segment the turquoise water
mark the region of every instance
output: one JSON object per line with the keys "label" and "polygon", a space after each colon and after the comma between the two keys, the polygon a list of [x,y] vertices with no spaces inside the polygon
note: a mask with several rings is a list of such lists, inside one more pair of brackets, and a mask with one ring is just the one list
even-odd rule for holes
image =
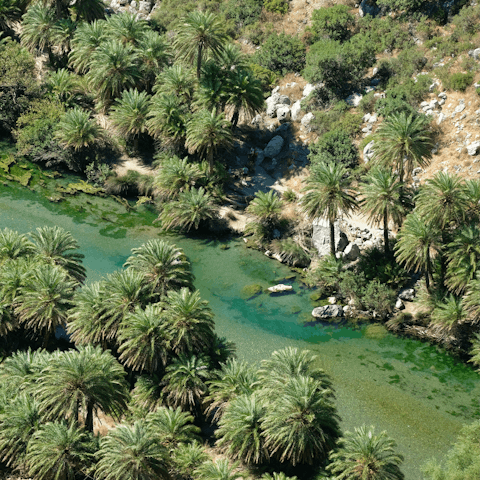
{"label": "turquoise water", "polygon": [[[319,356],[319,363],[334,379],[338,407],[344,431],[363,424],[374,425],[377,431],[384,430],[397,441],[400,451],[406,458],[403,470],[408,480],[420,479],[419,467],[432,457],[441,458],[451,445],[463,423],[479,418],[480,378],[473,370],[455,361],[435,348],[417,341],[396,338],[390,335],[378,340],[367,338],[361,330],[353,330],[345,326],[340,327],[305,324],[310,318],[311,306],[309,292],[293,281],[294,294],[273,297],[263,294],[249,300],[242,297],[241,288],[254,283],[267,287],[292,274],[287,268],[255,251],[246,249],[241,240],[230,240],[228,249],[222,249],[225,241],[171,237],[172,241],[184,249],[192,263],[197,286],[216,314],[216,327],[219,334],[236,343],[238,357],[257,362],[275,350],[290,345],[313,350]],[[80,243],[89,280],[96,280],[122,266],[133,247],[160,234],[152,225],[155,215],[144,206],[130,213],[120,204],[110,200],[78,195],[58,204],[51,203],[37,193],[18,187],[0,185],[0,226],[27,232],[44,225],[58,225],[71,232]]]}

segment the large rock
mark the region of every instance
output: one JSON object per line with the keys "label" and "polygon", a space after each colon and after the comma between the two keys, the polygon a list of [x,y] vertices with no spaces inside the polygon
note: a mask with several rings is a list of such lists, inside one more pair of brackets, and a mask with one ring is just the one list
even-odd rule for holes
{"label": "large rock", "polygon": [[291,102],[288,96],[284,95],[279,95],[278,100],[276,103],[279,105],[290,105],[291,103]]}
{"label": "large rock", "polygon": [[268,116],[272,118],[276,115],[277,106],[280,102],[279,103],[280,96],[281,95],[276,92],[269,97],[265,100],[267,107],[266,112],[267,116]]}
{"label": "large rock", "polygon": [[289,121],[291,117],[290,107],[288,106],[283,106],[277,105],[276,115],[278,120],[283,123]]}
{"label": "large rock", "polygon": [[303,116],[301,123],[304,127],[308,127],[313,119],[315,118],[313,113],[310,112]]}
{"label": "large rock", "polygon": [[398,294],[398,298],[404,301],[413,301],[415,297],[415,292],[413,288],[408,288],[410,289],[405,289],[399,292],[401,293]]}
{"label": "large rock", "polygon": [[282,149],[284,143],[284,139],[280,136],[278,135],[274,137],[273,137],[267,145],[263,152],[265,157],[269,158],[273,158],[279,154]]}
{"label": "large rock", "polygon": [[294,288],[290,285],[279,284],[268,288],[267,290],[272,293],[278,293],[288,291],[294,290],[292,289]]}
{"label": "large rock", "polygon": [[301,109],[301,101],[299,100],[292,105],[291,110],[291,117],[293,121],[297,121],[300,119]]}
{"label": "large rock", "polygon": [[477,155],[478,151],[478,150],[480,147],[480,141],[476,141],[474,142],[473,142],[467,146],[467,151],[469,156],[473,156]]}
{"label": "large rock", "polygon": [[352,242],[347,245],[344,251],[344,258],[348,261],[354,261],[359,258],[360,254],[360,250],[358,245],[357,244]]}
{"label": "large rock", "polygon": [[[313,226],[312,241],[320,256],[330,255],[330,231],[329,222],[322,218],[316,218],[312,224]],[[335,224],[335,251],[343,251],[348,244],[347,236],[339,228],[337,224]]]}
{"label": "large rock", "polygon": [[478,49],[471,50],[468,52],[469,56],[473,57],[475,60],[479,60],[480,56],[480,48],[476,48]]}
{"label": "large rock", "polygon": [[303,90],[303,98],[307,97],[309,95],[314,91],[316,90],[317,86],[316,86],[309,83],[307,84],[306,84]]}
{"label": "large rock", "polygon": [[364,17],[366,15],[370,15],[374,17],[380,13],[380,9],[376,4],[375,0],[363,0],[360,4],[359,9],[359,13],[360,17]]}
{"label": "large rock", "polygon": [[319,319],[341,318],[344,316],[344,312],[342,306],[338,305],[328,305],[321,307],[316,307],[312,312],[312,316]]}
{"label": "large rock", "polygon": [[370,142],[364,147],[363,152],[363,157],[364,163],[368,163],[368,161],[372,159],[375,153],[373,148],[374,146],[374,142],[373,140]]}
{"label": "large rock", "polygon": [[346,103],[352,106],[357,107],[360,103],[363,97],[362,95],[357,93],[353,93],[346,98]]}

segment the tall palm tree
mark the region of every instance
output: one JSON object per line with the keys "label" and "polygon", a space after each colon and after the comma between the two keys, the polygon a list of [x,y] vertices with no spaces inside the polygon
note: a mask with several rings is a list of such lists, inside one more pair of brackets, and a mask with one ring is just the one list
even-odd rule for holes
{"label": "tall palm tree", "polygon": [[178,148],[184,144],[186,136],[187,109],[178,97],[172,94],[158,93],[152,97],[146,125],[150,135],[157,139],[162,139]]}
{"label": "tall palm tree", "polygon": [[92,464],[92,453],[88,445],[89,439],[87,435],[73,424],[69,426],[63,423],[47,423],[34,433],[28,444],[25,460],[28,474],[37,480],[74,480],[79,473],[86,470]]}
{"label": "tall palm tree", "polygon": [[158,305],[147,305],[145,309],[137,307],[134,312],[126,315],[123,320],[118,337],[120,360],[125,366],[141,373],[145,371],[151,373],[158,372],[162,370],[166,364],[171,340],[171,333],[167,331],[167,323],[164,317],[162,306]]}
{"label": "tall palm tree", "polygon": [[72,48],[69,57],[70,66],[74,68],[79,73],[84,73],[88,70],[93,54],[96,50],[105,40],[105,26],[106,22],[102,20],[96,20],[91,23],[85,22],[80,24],[75,32],[74,36],[71,43]]}
{"label": "tall palm tree", "polygon": [[167,451],[160,443],[156,434],[144,422],[138,421],[131,426],[121,425],[101,439],[100,448],[96,455],[98,462],[96,466],[95,478],[102,480],[169,480],[168,468]]}
{"label": "tall palm tree", "polygon": [[138,46],[144,38],[145,34],[149,30],[147,22],[144,20],[138,19],[136,14],[125,11],[108,17],[106,24],[106,31],[109,37],[125,45]]}
{"label": "tall palm tree", "polygon": [[156,293],[163,297],[168,290],[177,290],[183,287],[193,289],[193,276],[190,269],[190,265],[185,254],[182,249],[167,241],[158,239],[149,240],[149,241],[137,248],[132,249],[132,254],[127,260],[124,266],[138,272],[143,274],[151,288],[152,294]]}
{"label": "tall palm tree", "polygon": [[59,102],[69,106],[73,105],[76,93],[78,93],[78,77],[66,69],[62,68],[54,72],[50,72],[46,82],[47,89],[52,97]]}
{"label": "tall palm tree", "polygon": [[42,409],[52,419],[64,418],[72,420],[78,427],[81,415],[86,429],[92,433],[94,416],[100,411],[112,416],[118,420],[127,408],[128,394],[125,381],[125,373],[122,367],[108,351],[104,351],[99,347],[88,346],[78,347],[78,351],[70,350],[52,358],[42,373],[39,383],[37,395]]}
{"label": "tall palm tree", "polygon": [[124,44],[114,40],[102,41],[93,53],[91,59],[89,66],[88,79],[92,91],[96,92],[97,99],[104,109],[108,109],[113,100],[121,95],[121,92],[126,89],[135,87],[141,78],[140,68],[138,64],[138,52],[128,43]]}
{"label": "tall palm tree", "polygon": [[172,364],[167,367],[165,375],[163,379],[165,386],[163,392],[167,403],[175,408],[179,407],[185,411],[189,411],[196,416],[200,416],[202,401],[208,390],[206,382],[211,375],[206,362],[203,357],[191,356],[180,354],[178,359],[174,360]]}
{"label": "tall palm tree", "polygon": [[232,118],[231,120],[233,129],[237,126],[240,114],[243,114],[247,120],[263,109],[264,103],[263,90],[260,81],[254,77],[252,73],[246,70],[235,70],[229,75],[228,82],[228,95],[227,106],[231,107],[232,113]]}
{"label": "tall palm tree", "polygon": [[50,40],[51,32],[55,22],[55,15],[52,9],[41,3],[35,3],[30,6],[22,18],[22,26],[21,41],[24,46],[33,53],[37,48],[41,51],[46,50],[51,59],[52,55]]}
{"label": "tall palm tree", "polygon": [[172,454],[172,459],[175,465],[175,469],[187,480],[194,480],[194,471],[200,467],[204,462],[208,461],[210,457],[206,452],[204,447],[199,443],[195,441],[187,444],[179,444]]}
{"label": "tall palm tree", "polygon": [[415,211],[407,216],[404,224],[397,237],[398,241],[395,248],[396,252],[396,257],[399,262],[404,263],[407,269],[421,270],[424,272],[427,289],[430,289],[430,281],[432,274],[432,261],[441,250],[442,246],[441,237],[441,233],[438,228],[432,223],[426,223]]}
{"label": "tall palm tree", "polygon": [[103,303],[105,312],[102,319],[104,322],[104,334],[107,340],[111,341],[116,339],[118,330],[125,316],[134,312],[136,307],[144,307],[149,300],[149,289],[143,274],[132,269],[128,269],[123,271],[118,271],[108,275],[104,285],[104,290],[105,294]]}
{"label": "tall palm tree", "polygon": [[227,83],[228,73],[224,70],[211,59],[203,64],[201,72],[201,76],[199,82],[199,87],[195,94],[196,98],[195,105],[196,108],[203,108],[209,111],[215,108],[219,111],[223,111],[228,97],[227,94]]}
{"label": "tall palm tree", "polygon": [[465,182],[465,192],[467,200],[468,208],[466,216],[470,221],[475,223],[480,221],[480,179],[466,179]]}
{"label": "tall palm tree", "polygon": [[390,251],[389,244],[389,232],[388,225],[390,218],[397,226],[401,223],[405,210],[401,201],[402,187],[401,183],[396,181],[396,177],[391,170],[384,168],[378,167],[371,170],[367,175],[363,177],[363,183],[359,190],[362,197],[361,207],[366,209],[369,215],[369,221],[377,224],[383,221],[384,245],[385,255],[389,255]]}
{"label": "tall palm tree", "polygon": [[117,100],[111,111],[111,118],[114,125],[122,136],[129,138],[133,138],[134,142],[134,148],[138,150],[138,144],[139,136],[148,130],[146,125],[149,109],[149,95],[145,92],[140,92],[136,89],[131,89],[122,92],[121,98]]}
{"label": "tall palm tree", "polygon": [[205,180],[205,176],[198,164],[190,161],[188,157],[181,159],[176,156],[171,156],[163,161],[157,172],[154,183],[157,194],[166,200],[176,199],[180,193],[192,187],[197,185],[200,181]]}
{"label": "tall palm tree", "polygon": [[193,187],[178,194],[177,199],[167,204],[163,204],[163,209],[157,221],[161,222],[163,229],[168,230],[174,228],[188,232],[191,228],[198,229],[201,223],[207,222],[217,217],[218,211],[218,207],[214,199],[210,193],[202,187],[197,188]]}
{"label": "tall palm tree", "polygon": [[33,352],[29,348],[27,351],[17,352],[6,358],[1,365],[0,373],[0,377],[2,381],[2,390],[6,391],[10,398],[15,397],[18,393],[27,392],[30,396],[29,388],[34,384],[40,373],[41,369],[39,358],[40,356],[39,351]]}
{"label": "tall palm tree", "polygon": [[226,408],[219,422],[219,429],[215,432],[218,439],[216,443],[219,448],[235,460],[240,460],[247,464],[261,464],[268,461],[270,458],[269,452],[265,445],[266,441],[262,429],[262,421],[266,412],[266,406],[263,400],[255,392],[249,395],[241,395],[233,398]]}
{"label": "tall palm tree", "polygon": [[165,299],[165,309],[164,313],[168,323],[168,328],[171,334],[172,342],[172,349],[176,354],[183,353],[191,353],[196,354],[204,350],[210,343],[213,337],[214,324],[213,317],[213,313],[210,308],[207,301],[202,300],[199,291],[192,291],[184,287],[179,291],[169,291]]}
{"label": "tall palm tree", "polygon": [[289,380],[282,393],[271,399],[271,403],[262,421],[262,427],[266,440],[266,447],[272,456],[276,456],[280,462],[288,462],[293,465],[317,463],[327,458],[329,451],[334,447],[340,432],[339,425],[339,418],[332,402],[331,391],[322,389],[320,383],[309,377],[300,376]]}
{"label": "tall palm tree", "polygon": [[243,473],[238,471],[239,462],[235,462],[231,466],[227,459],[218,459],[214,461],[209,460],[200,465],[194,472],[194,478],[201,480],[237,480],[246,476]]}
{"label": "tall palm tree", "polygon": [[69,310],[72,306],[72,301],[74,290],[76,284],[69,279],[65,271],[59,267],[54,265],[43,265],[33,272],[31,277],[27,281],[22,293],[16,298],[15,305],[15,313],[18,317],[19,321],[27,327],[35,332],[42,332],[44,338],[43,345],[45,348],[58,326],[63,327],[67,319]]}
{"label": "tall palm tree", "polygon": [[180,408],[174,409],[170,407],[166,407],[162,406],[154,412],[148,414],[144,421],[153,429],[158,436],[161,443],[172,452],[177,448],[180,443],[190,443],[199,439],[200,430],[197,426],[193,425],[194,417],[190,414],[181,410]]}
{"label": "tall palm tree", "polygon": [[139,43],[138,48],[142,71],[143,83],[148,92],[151,92],[156,79],[163,69],[168,63],[171,57],[168,44],[164,37],[151,30],[147,30],[143,35]]}
{"label": "tall palm tree", "polygon": [[302,190],[306,192],[301,201],[303,211],[311,218],[323,217],[329,221],[330,229],[330,249],[332,256],[335,256],[335,238],[334,223],[340,213],[348,216],[350,211],[356,208],[357,204],[350,185],[350,181],[346,176],[347,172],[345,167],[340,163],[323,163],[322,161],[307,180],[305,188]]}
{"label": "tall palm tree", "polygon": [[109,333],[104,331],[104,324],[103,319],[105,314],[104,297],[104,290],[102,282],[93,282],[95,283],[85,285],[81,290],[76,291],[74,296],[73,307],[69,312],[67,323],[67,330],[72,341],[77,345],[100,344],[106,346],[106,334]]}
{"label": "tall palm tree", "polygon": [[240,362],[235,359],[229,359],[217,373],[216,377],[208,382],[209,392],[209,396],[204,400],[207,404],[206,415],[212,415],[212,421],[217,422],[223,415],[228,404],[235,398],[240,395],[248,395],[254,392],[254,384],[257,379],[256,373],[253,367],[246,362]]}
{"label": "tall palm tree", "polygon": [[415,167],[426,167],[431,159],[433,146],[432,134],[428,128],[429,121],[427,117],[422,115],[413,116],[402,112],[398,114],[393,114],[388,117],[377,130],[374,137],[375,162],[385,166],[387,168],[397,170],[399,175],[399,182],[402,184],[406,176],[410,175]]}
{"label": "tall palm tree", "polygon": [[164,92],[168,95],[173,95],[178,98],[182,105],[189,105],[193,99],[195,88],[195,78],[191,70],[180,64],[175,64],[164,69],[159,75],[153,90],[156,93],[160,93]]}
{"label": "tall palm tree", "polygon": [[204,56],[209,52],[215,56],[221,53],[226,42],[226,36],[220,18],[211,13],[198,11],[194,11],[189,14],[178,24],[173,46],[179,58],[183,58],[192,63],[196,58],[196,63],[197,79],[200,79],[202,62]]}
{"label": "tall palm tree", "polygon": [[215,109],[210,112],[206,110],[200,110],[194,114],[187,124],[186,139],[185,147],[192,153],[196,153],[203,157],[207,158],[210,169],[211,176],[214,171],[214,156],[218,148],[230,148],[234,142],[229,124],[222,113],[217,114]]}
{"label": "tall palm tree", "polygon": [[404,476],[400,469],[400,465],[403,461],[403,456],[395,452],[396,443],[388,437],[385,431],[376,436],[372,427],[367,430],[366,426],[354,429],[354,432],[346,432],[343,438],[339,439],[339,448],[330,454],[331,462],[327,468],[332,472],[334,480],[403,480]]}
{"label": "tall palm tree", "polygon": [[13,260],[21,257],[25,257],[33,254],[35,250],[34,246],[24,234],[20,234],[16,231],[6,228],[0,231],[0,262],[4,262],[9,259]]}
{"label": "tall palm tree", "polygon": [[13,398],[5,407],[4,410],[0,415],[0,459],[9,467],[20,466],[23,462],[28,442],[35,431],[39,428],[42,417],[40,413],[39,405],[33,396],[22,393]]}
{"label": "tall palm tree", "polygon": [[61,267],[74,279],[82,284],[86,277],[85,268],[82,264],[83,254],[78,253],[79,245],[70,233],[64,230],[60,227],[55,226],[53,227],[38,227],[36,231],[30,235],[35,243],[35,254],[39,256],[47,262]]}
{"label": "tall palm tree", "polygon": [[281,199],[273,189],[272,189],[267,192],[257,191],[254,198],[247,207],[246,212],[254,216],[258,222],[264,226],[266,232],[270,234],[272,233],[274,228],[278,225],[280,215],[282,211],[283,202]]}
{"label": "tall palm tree", "polygon": [[459,231],[455,231],[455,236],[452,242],[448,244],[447,258],[448,262],[447,268],[446,283],[449,289],[457,294],[461,294],[471,280],[475,278],[476,273],[480,268],[480,228],[475,224],[473,225],[463,226]]}
{"label": "tall palm tree", "polygon": [[11,306],[15,305],[18,295],[23,292],[24,287],[34,271],[36,271],[40,266],[46,264],[38,256],[36,257],[22,257],[4,262],[0,274],[0,294],[4,304]]}
{"label": "tall palm tree", "polygon": [[102,138],[104,134],[102,129],[94,119],[90,118],[90,112],[86,111],[79,107],[74,108],[66,111],[62,116],[58,125],[55,136],[62,146],[67,148],[71,148],[76,152],[83,150],[92,146]]}
{"label": "tall palm tree", "polygon": [[143,375],[138,377],[134,388],[131,393],[134,407],[146,413],[155,411],[162,406],[162,394],[163,386],[161,383],[159,378],[154,374],[150,375]]}
{"label": "tall palm tree", "polygon": [[442,300],[442,302],[437,303],[431,314],[431,322],[430,326],[434,328],[438,334],[445,336],[452,335],[457,336],[459,332],[458,331],[460,325],[467,320],[468,314],[463,304],[463,299],[449,295]]}

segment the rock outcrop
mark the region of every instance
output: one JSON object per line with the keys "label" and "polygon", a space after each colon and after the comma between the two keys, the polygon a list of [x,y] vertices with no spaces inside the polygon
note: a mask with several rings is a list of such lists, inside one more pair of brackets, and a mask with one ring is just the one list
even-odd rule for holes
{"label": "rock outcrop", "polygon": [[338,305],[326,305],[326,306],[314,308],[312,312],[312,316],[318,319],[344,318],[344,312],[342,306]]}

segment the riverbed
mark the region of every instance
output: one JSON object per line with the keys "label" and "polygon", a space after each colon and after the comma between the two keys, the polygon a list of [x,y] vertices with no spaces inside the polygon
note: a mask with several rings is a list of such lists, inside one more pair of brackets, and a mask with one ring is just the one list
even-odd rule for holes
{"label": "riverbed", "polygon": [[[217,333],[236,343],[238,358],[256,362],[269,356],[272,351],[287,346],[311,349],[318,357],[318,363],[332,376],[336,392],[337,404],[344,431],[363,424],[374,425],[377,431],[386,430],[397,442],[399,452],[405,456],[404,470],[407,480],[421,479],[420,468],[431,457],[441,458],[450,447],[462,425],[480,417],[480,376],[470,368],[456,361],[437,348],[414,340],[397,338],[389,334],[371,335],[368,329],[333,325],[315,325],[311,323],[311,292],[292,279],[293,294],[281,296],[269,296],[263,293],[254,298],[245,298],[241,291],[245,285],[259,284],[266,288],[292,275],[288,268],[256,251],[246,249],[241,239],[208,239],[171,236],[170,240],[184,249],[192,265],[196,286],[214,311]],[[58,225],[69,231],[80,242],[89,281],[97,280],[122,266],[132,249],[150,238],[157,238],[160,230],[151,225],[156,215],[149,206],[141,206],[131,211],[111,199],[93,197],[83,194],[72,196],[59,203],[51,203],[42,195],[9,182],[0,186],[0,225],[26,233],[40,226]]]}

